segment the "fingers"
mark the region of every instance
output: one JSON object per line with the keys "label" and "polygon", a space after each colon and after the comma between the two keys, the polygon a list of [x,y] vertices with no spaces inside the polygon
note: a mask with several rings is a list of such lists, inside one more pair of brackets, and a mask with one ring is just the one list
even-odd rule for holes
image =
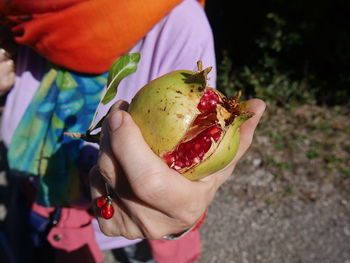
{"label": "fingers", "polygon": [[[117,179],[121,169],[112,151],[110,141],[110,132],[101,132],[100,145],[99,158],[97,164],[99,168],[100,173],[106,178],[104,178],[109,186],[113,187],[113,188],[117,186]],[[122,110],[127,109],[128,103],[124,101],[117,101],[112,107],[110,111],[111,112],[118,110]],[[115,175],[117,176],[107,176],[111,174]]]}
{"label": "fingers", "polygon": [[105,219],[101,217],[100,210],[96,205],[96,199],[102,196],[106,196],[105,182],[99,171],[98,167],[96,166],[91,169],[89,174],[90,186],[92,201],[92,207],[97,219],[101,230],[105,235],[110,236],[123,236],[129,239],[133,239],[145,237],[141,231],[134,221],[130,217],[124,207],[115,195],[112,195],[112,205],[115,211],[113,217],[110,219]]}
{"label": "fingers", "polygon": [[92,207],[95,214],[98,218],[100,215],[99,211],[100,212],[97,208],[95,204],[96,204],[96,199],[101,196],[105,196],[106,194],[105,183],[99,172],[97,167],[95,166],[90,170],[89,175],[90,189],[91,193],[91,197],[93,202],[93,206]]}
{"label": "fingers", "polygon": [[162,166],[164,165],[152,151],[144,140],[139,129],[130,116],[125,110],[128,104],[123,101],[119,101],[113,105],[103,126],[102,131],[102,135],[100,145],[101,149],[100,151],[99,166],[103,175],[105,175],[111,186],[115,186],[116,184],[115,178],[109,178],[107,174],[116,174],[116,166],[118,165],[116,159],[120,163],[131,184],[133,184],[139,180],[145,181],[145,174],[153,174],[147,171],[151,166],[149,164],[154,162],[158,163]]}
{"label": "fingers", "polygon": [[7,60],[10,58],[10,54],[5,50],[6,49],[0,48],[0,62]]}
{"label": "fingers", "polygon": [[148,171],[146,170],[153,168],[148,164],[159,162],[158,158],[151,150],[144,140],[140,131],[127,112],[118,110],[120,111],[113,111],[107,119],[107,123],[103,127],[104,131],[108,130],[111,147],[114,153],[124,169],[130,180],[134,181],[143,180],[144,173]]}
{"label": "fingers", "polygon": [[10,89],[13,85],[15,81],[15,72],[14,64],[13,60],[8,58],[8,56],[4,50],[0,48],[0,95],[1,95]]}
{"label": "fingers", "polygon": [[120,110],[118,104],[113,107],[106,120],[103,126],[103,136],[101,144],[101,151],[104,152],[110,150],[112,151],[115,158],[120,164],[129,182],[137,193],[138,188],[144,188],[156,182],[169,170],[165,163],[157,156],[152,151],[144,140],[142,135],[139,129],[130,116],[126,111]]}
{"label": "fingers", "polygon": [[1,76],[0,85],[0,95],[4,94],[6,92],[11,89],[15,82],[15,73],[12,72],[7,75],[8,76],[2,77]]}
{"label": "fingers", "polygon": [[[99,162],[99,166],[102,174],[111,185],[118,185],[117,181],[125,177],[133,194],[153,208],[158,209],[171,216],[178,216],[189,217],[184,221],[191,221],[192,218],[199,217],[201,212],[203,212],[209,202],[207,191],[208,186],[200,182],[191,182],[173,170],[168,167],[164,161],[154,154],[145,141],[139,129],[128,113],[120,109],[120,102],[112,108],[107,119],[103,126],[103,137],[101,143],[101,157]],[[120,176],[116,175],[116,164],[120,164],[122,168],[124,176]]]}
{"label": "fingers", "polygon": [[0,72],[5,75],[6,74],[10,74],[8,73],[14,72],[14,64],[13,60],[9,59],[5,60],[0,62]]}
{"label": "fingers", "polygon": [[191,227],[198,218],[195,218],[189,222],[179,219],[172,218],[161,212],[149,206],[140,200],[133,198],[119,198],[118,194],[112,194],[112,205],[115,211],[113,217],[110,219],[104,219],[100,214],[100,209],[96,205],[96,199],[102,196],[106,196],[105,183],[97,167],[94,167],[89,174],[91,190],[91,194],[93,202],[93,209],[98,221],[101,231],[108,236],[123,236],[129,239],[144,238],[158,239],[165,235],[173,233],[181,232]]}

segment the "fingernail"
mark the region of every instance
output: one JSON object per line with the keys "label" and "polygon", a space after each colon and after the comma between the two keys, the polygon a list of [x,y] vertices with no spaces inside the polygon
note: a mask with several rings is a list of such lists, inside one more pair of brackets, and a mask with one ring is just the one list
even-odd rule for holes
{"label": "fingernail", "polygon": [[127,111],[128,107],[129,104],[125,101],[121,100],[118,100],[117,102],[113,104],[110,110],[110,112],[121,110]]}
{"label": "fingernail", "polygon": [[120,105],[120,109],[126,111],[128,110],[129,104],[128,102],[124,101],[122,101]]}
{"label": "fingernail", "polygon": [[119,110],[114,112],[108,117],[108,121],[109,127],[111,131],[115,131],[116,130],[121,126],[123,119],[122,111]]}
{"label": "fingernail", "polygon": [[1,48],[0,49],[0,56],[2,57],[9,58],[10,56],[10,55],[5,49]]}

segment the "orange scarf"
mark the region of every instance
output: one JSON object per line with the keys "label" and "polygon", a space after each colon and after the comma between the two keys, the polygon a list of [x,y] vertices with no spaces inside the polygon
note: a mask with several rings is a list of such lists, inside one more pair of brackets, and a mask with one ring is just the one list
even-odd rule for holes
{"label": "orange scarf", "polygon": [[45,58],[54,63],[75,71],[86,73],[101,73],[106,71],[118,57],[129,51],[138,41],[146,35],[149,30],[183,0],[176,0],[159,1],[153,0],[29,0],[0,0],[0,14],[15,22],[12,28],[16,42],[31,47]]}

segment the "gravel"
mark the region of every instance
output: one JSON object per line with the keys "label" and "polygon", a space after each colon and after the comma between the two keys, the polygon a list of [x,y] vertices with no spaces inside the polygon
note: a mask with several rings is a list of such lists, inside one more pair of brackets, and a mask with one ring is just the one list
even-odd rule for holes
{"label": "gravel", "polygon": [[200,263],[232,262],[307,262],[324,262],[343,263],[350,259],[350,202],[344,199],[335,198],[313,202],[306,202],[293,198],[272,203],[256,202],[242,200],[230,194],[230,188],[228,184],[223,186],[210,208],[206,222],[202,227],[203,247],[203,254]]}
{"label": "gravel", "polygon": [[[250,262],[287,263],[350,263],[350,139],[349,108],[326,109],[313,106],[304,107],[295,110],[279,109],[268,110],[262,123],[258,128],[253,145],[235,171],[233,176],[221,187],[209,209],[206,221],[202,227],[202,256],[198,263],[246,263]],[[0,235],[5,225],[7,197],[10,193],[6,174],[0,168]],[[117,263],[110,251],[105,251],[105,259],[103,263]],[[1,259],[4,254],[0,254],[0,262],[6,262]]]}

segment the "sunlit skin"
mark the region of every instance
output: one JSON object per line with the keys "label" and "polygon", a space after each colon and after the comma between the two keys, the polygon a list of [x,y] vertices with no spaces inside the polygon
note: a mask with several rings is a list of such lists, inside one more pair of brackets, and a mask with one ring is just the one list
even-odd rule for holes
{"label": "sunlit skin", "polygon": [[0,48],[0,96],[4,95],[5,93],[9,91],[14,84],[15,80],[15,72],[14,61],[12,60],[4,49]]}

